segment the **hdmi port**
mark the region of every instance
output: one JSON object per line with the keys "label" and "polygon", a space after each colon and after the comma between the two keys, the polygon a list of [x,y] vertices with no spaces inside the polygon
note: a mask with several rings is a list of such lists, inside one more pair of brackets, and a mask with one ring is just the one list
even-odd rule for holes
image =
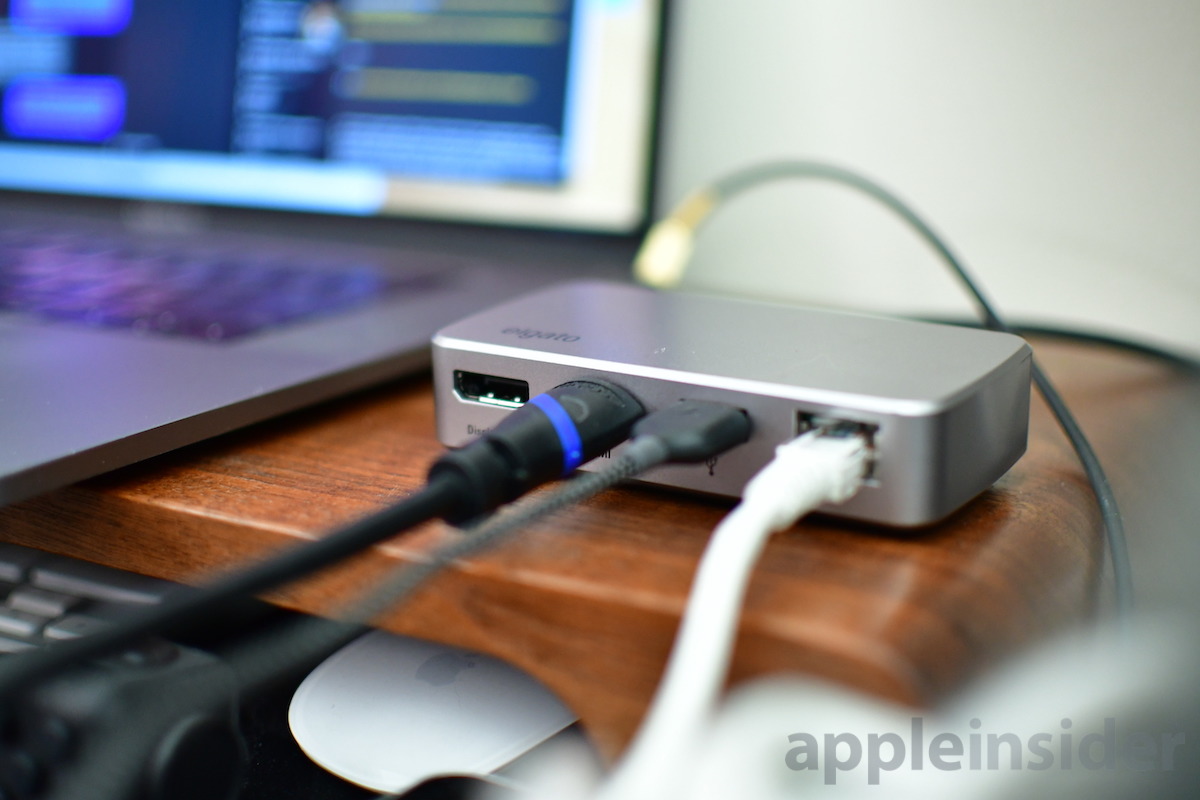
{"label": "hdmi port", "polygon": [[508,408],[516,408],[525,404],[529,398],[529,384],[525,381],[456,370],[454,374],[454,386],[457,393],[462,399]]}

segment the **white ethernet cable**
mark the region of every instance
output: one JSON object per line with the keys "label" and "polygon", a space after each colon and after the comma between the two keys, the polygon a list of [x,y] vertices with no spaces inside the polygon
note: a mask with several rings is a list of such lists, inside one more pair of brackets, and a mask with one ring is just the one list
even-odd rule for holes
{"label": "white ethernet cable", "polygon": [[664,800],[687,795],[688,764],[702,731],[707,727],[726,676],[745,592],[752,571],[769,535],[787,528],[824,502],[844,502],[856,493],[867,470],[871,447],[864,433],[843,427],[814,429],[777,448],[775,457],[746,485],[741,503],[717,526],[701,560],[668,664],[650,707],[637,734],[617,766],[595,795],[598,800]]}

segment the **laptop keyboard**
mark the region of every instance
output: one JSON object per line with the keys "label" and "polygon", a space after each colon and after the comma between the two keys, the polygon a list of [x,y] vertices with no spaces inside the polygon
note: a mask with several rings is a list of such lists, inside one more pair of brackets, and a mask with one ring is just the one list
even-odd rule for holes
{"label": "laptop keyboard", "polygon": [[398,291],[418,291],[435,285],[432,273],[397,276],[367,264],[347,265],[313,261],[282,261],[277,257],[141,245],[119,239],[0,228],[0,310],[23,313],[50,320],[221,342],[314,317],[347,311]]}

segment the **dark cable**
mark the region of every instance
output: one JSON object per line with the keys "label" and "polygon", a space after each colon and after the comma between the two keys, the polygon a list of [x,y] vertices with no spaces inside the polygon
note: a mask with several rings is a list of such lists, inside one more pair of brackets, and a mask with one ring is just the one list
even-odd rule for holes
{"label": "dark cable", "polygon": [[[683,399],[638,421],[633,427],[631,440],[612,463],[593,472],[580,473],[556,488],[506,508],[482,522],[464,530],[461,537],[430,554],[428,561],[404,567],[341,616],[345,622],[365,624],[412,593],[417,587],[454,561],[476,554],[549,514],[579,503],[663,463],[697,463],[725,452],[749,439],[752,423],[742,410],[722,403]],[[301,636],[296,636],[290,645],[286,639],[264,646],[254,645],[260,656],[238,658],[243,685],[254,686],[280,671],[279,663],[294,663],[311,655]]]}
{"label": "dark cable", "polygon": [[460,487],[448,476],[430,482],[418,493],[395,505],[328,536],[226,577],[196,592],[181,592],[124,620],[117,626],[85,637],[5,658],[0,665],[0,696],[6,696],[73,666],[108,654],[176,625],[184,626],[215,612],[232,600],[257,594],[281,583],[333,563],[394,534],[439,516],[452,508],[459,495]]}
{"label": "dark cable", "polygon": [[[474,518],[563,473],[564,465],[576,459],[590,459],[623,441],[644,410],[633,396],[606,381],[569,381],[544,394],[544,400],[517,409],[486,434],[460,450],[448,452],[431,467],[426,487],[401,502],[329,535],[220,580],[196,592],[182,593],[106,631],[50,647],[11,656],[0,663],[0,698],[79,663],[112,652],[172,626],[187,625],[217,611],[232,600],[254,595],[332,564],[411,527],[440,516],[453,522]],[[568,448],[564,448],[563,425],[571,426]],[[551,418],[544,409],[548,406],[564,413]],[[578,450],[566,458],[565,449]],[[565,406],[558,400],[571,399]]]}
{"label": "dark cable", "polygon": [[[401,568],[341,616],[349,623],[365,623],[413,593],[420,585],[455,561],[477,553],[550,513],[577,503],[664,462],[694,463],[724,452],[749,438],[751,427],[748,417],[738,408],[705,401],[680,401],[634,424],[634,437],[611,464],[595,472],[583,473],[556,488],[503,511],[463,531],[460,538],[434,551],[425,562]],[[243,694],[259,690],[292,666],[320,656],[360,635],[360,631],[332,627],[325,621],[303,618],[279,627],[224,655],[224,663],[233,669]],[[133,738],[115,737],[100,744],[101,759],[91,759],[80,772],[66,777],[49,800],[85,800],[125,797],[143,761],[152,738],[142,735]],[[186,697],[165,697],[145,710],[153,718],[129,723],[151,732],[175,718],[180,710],[221,700],[221,686],[209,687],[211,698],[196,697],[206,687],[189,685]]]}

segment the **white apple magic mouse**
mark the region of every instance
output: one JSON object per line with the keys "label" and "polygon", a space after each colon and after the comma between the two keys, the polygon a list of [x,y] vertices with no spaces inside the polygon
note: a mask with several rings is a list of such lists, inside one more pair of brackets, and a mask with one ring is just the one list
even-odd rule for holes
{"label": "white apple magic mouse", "polygon": [[577,718],[551,692],[526,673],[496,658],[445,645],[374,631],[349,644],[325,660],[298,686],[289,708],[289,723],[297,744],[316,764],[349,781],[380,793],[400,793],[428,779],[443,776],[484,777],[511,762],[571,724]]}

